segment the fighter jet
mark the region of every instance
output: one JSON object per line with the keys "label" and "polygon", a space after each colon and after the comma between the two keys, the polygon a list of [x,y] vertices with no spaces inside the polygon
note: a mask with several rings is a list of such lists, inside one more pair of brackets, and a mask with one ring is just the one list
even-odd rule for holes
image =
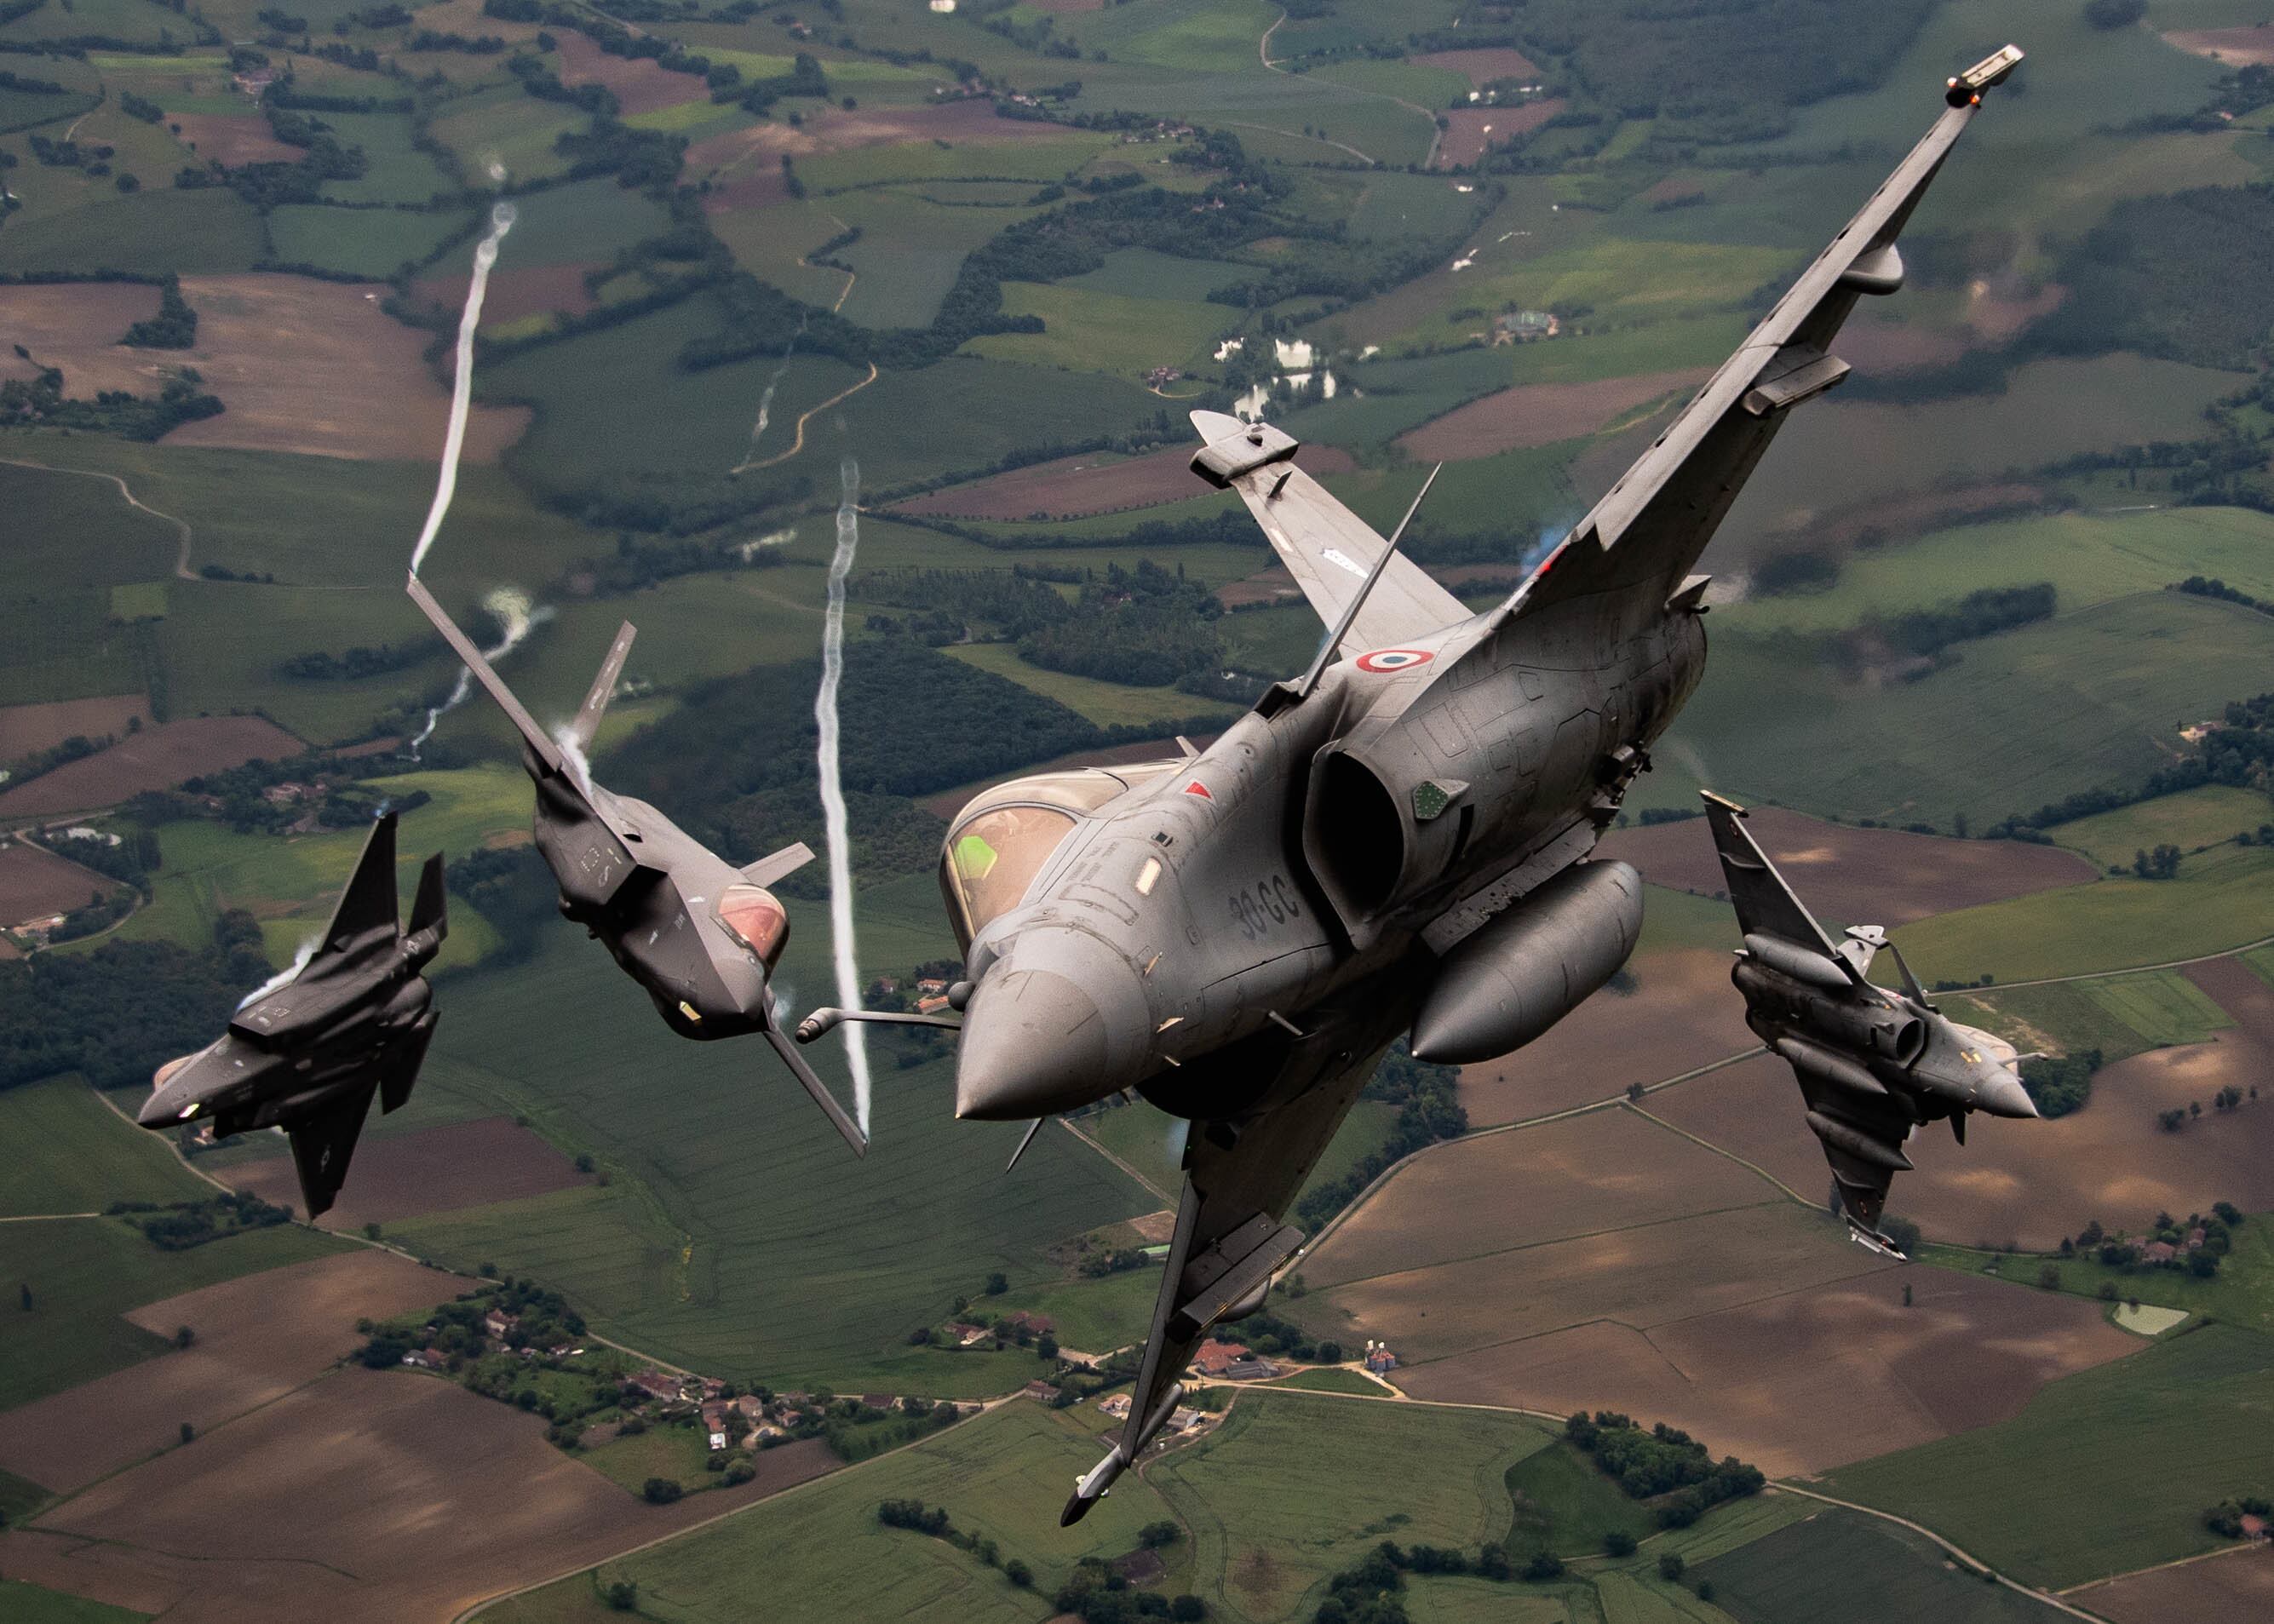
{"label": "fighter jet", "polygon": [[1329,630],[1304,675],[1276,685],[1203,752],[1139,768],[1045,773],[983,793],[950,823],[939,877],[966,960],[955,1110],[964,1119],[1034,1120],[1129,1090],[1189,1122],[1179,1211],[1126,1426],[1065,1507],[1064,1522],[1078,1520],[1148,1445],[1183,1394],[1178,1375],[1209,1328],[1253,1312],[1306,1237],[1282,1217],[1388,1044],[1404,1031],[1420,1058],[1460,1063],[1504,1054],[1537,1037],[1615,974],[1637,941],[1643,898],[1634,870],[1589,854],[1703,671],[1706,579],[1690,569],[1787,415],[1848,373],[1831,345],[1859,297],[1895,293],[1904,280],[1896,235],[1981,101],[2021,58],[2010,47],[1948,83],[1947,110],[1635,465],[1506,600],[1474,614],[1295,464],[1296,441],[1280,429],[1198,411],[1197,474],[1238,492]]}
{"label": "fighter jet", "polygon": [[622,624],[582,707],[558,741],[545,732],[414,574],[409,577],[408,593],[521,733],[523,764],[535,785],[534,840],[560,887],[561,914],[604,942],[624,971],[646,991],[668,1026],[682,1036],[704,1041],[754,1034],[763,1035],[857,1155],[865,1154],[868,1139],[782,1032],[773,1011],[771,980],[789,937],[788,914],[768,887],[813,859],[809,848],[799,842],[739,868],[713,853],[648,802],[614,793],[592,781],[585,759],[636,633],[629,622]]}
{"label": "fighter jet", "polygon": [[[1914,1167],[1902,1147],[1922,1124],[1946,1118],[1962,1147],[1967,1117],[1977,1109],[2004,1117],[2037,1118],[2039,1114],[2020,1078],[2015,1048],[1989,1033],[1958,1024],[1939,1012],[1881,926],[1852,925],[1836,947],[1743,826],[1744,808],[1707,792],[1705,808],[1744,941],[1731,978],[1747,1003],[1747,1023],[1793,1070],[1804,1098],[1806,1124],[1822,1143],[1853,1238],[1871,1250],[1900,1259],[1905,1254],[1878,1227],[1894,1175]],[[1876,988],[1866,976],[1881,948],[1891,951],[1904,985],[1900,994]]]}
{"label": "fighter jet", "polygon": [[289,1136],[308,1216],[312,1219],[333,1207],[374,1094],[389,1113],[408,1099],[439,1017],[422,973],[447,935],[442,857],[437,853],[424,867],[407,933],[399,921],[395,880],[395,816],[389,812],[377,820],[327,929],[306,964],[246,998],[222,1037],[204,1050],[170,1061],[155,1073],[153,1094],[137,1116],[141,1126],[163,1132],[187,1123],[206,1122],[217,1139],[255,1129],[281,1127]]}

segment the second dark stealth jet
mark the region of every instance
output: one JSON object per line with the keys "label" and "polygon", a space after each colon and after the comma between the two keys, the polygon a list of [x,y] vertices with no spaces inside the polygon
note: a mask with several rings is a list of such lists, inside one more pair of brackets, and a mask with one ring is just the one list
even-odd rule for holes
{"label": "second dark stealth jet", "polygon": [[221,1039],[202,1051],[170,1061],[156,1073],[153,1094],[137,1116],[141,1126],[163,1132],[184,1124],[209,1123],[216,1139],[262,1128],[281,1128],[289,1137],[310,1219],[332,1207],[374,1095],[389,1113],[408,1099],[439,1017],[422,973],[447,935],[442,857],[436,853],[425,866],[407,933],[400,923],[395,883],[395,816],[388,812],[374,823],[350,880],[314,952],[295,974],[249,997]]}
{"label": "second dark stealth jet", "polygon": [[561,914],[604,942],[622,968],[647,992],[666,1024],[684,1037],[708,1040],[762,1034],[857,1154],[866,1154],[867,1138],[796,1050],[774,1018],[770,981],[789,936],[787,914],[767,887],[813,859],[811,850],[799,842],[739,869],[718,856],[647,802],[614,793],[592,781],[584,760],[631,646],[635,628],[623,624],[577,716],[557,741],[540,726],[414,574],[407,591],[521,733],[525,766],[536,787],[533,837],[560,889]]}
{"label": "second dark stealth jet", "polygon": [[[1967,1116],[1978,1109],[1997,1116],[2036,1118],[2039,1114],[2019,1077],[2014,1047],[1992,1034],[1954,1022],[1937,1011],[1880,926],[1853,926],[1835,947],[1743,824],[1743,808],[1706,793],[1706,811],[1745,944],[1731,978],[1746,1000],[1748,1026],[1794,1070],[1806,1104],[1805,1123],[1823,1145],[1852,1234],[1861,1244],[1899,1258],[1902,1253],[1878,1227],[1894,1173],[1913,1168],[1903,1147],[1921,1124],[1946,1118],[1962,1146]],[[1865,978],[1875,954],[1883,946],[1892,951],[1904,984],[1901,994],[1876,987]]]}

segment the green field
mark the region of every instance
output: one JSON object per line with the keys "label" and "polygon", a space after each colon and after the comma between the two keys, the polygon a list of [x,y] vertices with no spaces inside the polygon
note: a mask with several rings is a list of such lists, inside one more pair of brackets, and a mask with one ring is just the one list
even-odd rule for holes
{"label": "green field", "polygon": [[275,210],[267,222],[276,259],[289,264],[312,264],[327,269],[377,279],[393,274],[403,263],[421,261],[443,238],[464,222],[462,213],[423,214],[396,210],[347,210],[311,206],[290,206]]}
{"label": "green field", "polygon": [[1237,1597],[1240,1610],[1254,1618],[1307,1618],[1323,1597],[1328,1577],[1360,1559],[1383,1538],[1452,1546],[1470,1551],[1504,1536],[1510,1510],[1503,1480],[1510,1467],[1548,1445],[1548,1434],[1536,1424],[1510,1415],[1341,1401],[1259,1390],[1243,1393],[1222,1425],[1196,1446],[1168,1455],[1146,1475],[1190,1530],[1193,1589],[1210,1597]]}
{"label": "green field", "polygon": [[1128,686],[1035,666],[1020,658],[1014,645],[1005,643],[968,643],[952,646],[946,651],[957,658],[1008,679],[1063,704],[1099,726],[1143,726],[1188,717],[1218,708],[1213,703],[1170,687],[1143,688]]}
{"label": "green field", "polygon": [[1237,319],[1227,306],[1182,303],[1162,297],[1133,297],[1058,285],[1013,283],[1005,285],[1005,312],[1042,318],[1045,330],[1039,335],[1007,334],[974,339],[966,347],[968,352],[996,359],[1135,377],[1161,365],[1187,368],[1205,358],[1216,338]]}
{"label": "green field", "polygon": [[151,188],[128,197],[112,196],[54,214],[13,220],[0,235],[0,271],[56,270],[83,272],[117,267],[154,273],[209,274],[247,270],[264,255],[260,219],[251,207],[232,194]]}
{"label": "green field", "polygon": [[1911,1530],[1856,1513],[1824,1507],[1807,1518],[1698,1567],[1697,1572],[1715,1586],[1714,1605],[1745,1624],[1875,1624],[1889,1619],[1933,1620],[1946,1624],[2050,1624],[2060,1615],[2053,1609],[2001,1585],[1986,1584],[1971,1570],[1954,1567],[1939,1546]]}
{"label": "green field", "polygon": [[17,1624],[132,1624],[153,1616],[56,1591],[25,1582],[0,1579],[0,1613]]}
{"label": "green field", "polygon": [[2061,1291],[2097,1300],[2104,1287],[2113,1286],[2120,1301],[2176,1309],[2224,1324],[2274,1335],[2274,1217],[2249,1215],[2233,1236],[2232,1249],[2215,1277],[2201,1280],[2184,1271],[2149,1267],[2128,1270],[2105,1266],[2090,1258],[2000,1258],[1964,1248],[1929,1244],[1924,1259],[1967,1274],[1990,1273],[2034,1284],[2044,1267],[2057,1269]]}
{"label": "green field", "polygon": [[690,1491],[716,1485],[720,1480],[704,1468],[709,1454],[707,1436],[693,1423],[655,1425],[635,1436],[621,1437],[578,1454],[576,1458],[630,1492],[638,1493],[649,1478],[661,1477],[676,1482]]}
{"label": "green field", "polygon": [[12,1171],[0,1197],[0,1216],[94,1212],[117,1201],[166,1201],[203,1199],[211,1189],[182,1166],[164,1139],[134,1126],[115,1112],[74,1073],[0,1091],[0,1139],[18,1148]]}
{"label": "green field", "polygon": [[2274,1375],[2274,1339],[2239,1328],[2210,1327],[2150,1345],[2140,1354],[2053,1383],[2038,1393],[2014,1419],[1834,1471],[1823,1482],[1827,1492],[1919,1521],[2000,1569],[2032,1583],[2059,1587],[2209,1550],[2222,1543],[2198,1521],[2201,1510],[2231,1495],[2274,1493],[2274,1409],[2265,1399]]}
{"label": "green field", "polygon": [[103,1218],[0,1224],[0,1278],[19,1284],[32,1294],[29,1312],[10,1309],[10,1334],[0,1344],[0,1409],[12,1408],[165,1352],[172,1344],[119,1317],[131,1309],[252,1273],[332,1254],[347,1244],[297,1225],[247,1232],[181,1252],[162,1252],[121,1220]]}
{"label": "green field", "polygon": [[[644,1607],[666,1607],[672,1618],[721,1623],[749,1617],[751,1574],[763,1569],[767,1587],[813,1618],[903,1618],[922,1624],[1033,1624],[1044,1603],[1084,1555],[1114,1556],[1133,1548],[1139,1527],[1172,1514],[1149,1482],[1132,1475],[1074,1530],[1052,1527],[1069,1484],[1093,1463],[1100,1449],[1081,1411],[1052,1411],[1020,1400],[892,1455],[769,1500],[649,1553],[604,1563],[595,1571],[601,1584],[628,1578],[638,1585]],[[940,1540],[879,1524],[875,1507],[887,1498],[915,1498],[946,1508],[955,1527],[996,1541],[1005,1559],[1020,1559],[1035,1570],[1033,1591],[1020,1591],[971,1554]],[[581,1575],[482,1612],[487,1624],[551,1624],[592,1616],[594,1578]]]}
{"label": "green field", "polygon": [[1383,1385],[1358,1372],[1335,1367],[1323,1367],[1301,1372],[1270,1384],[1274,1388],[1349,1395],[1374,1398],[1386,1398],[1389,1395]]}
{"label": "green field", "polygon": [[1543,1549],[1566,1558],[1600,1553],[1607,1536],[1620,1532],[1639,1542],[1657,1528],[1650,1509],[1627,1496],[1615,1482],[1574,1447],[1559,1440],[1508,1468],[1505,1480],[1514,1508],[1513,1519],[1502,1543],[1517,1557]]}
{"label": "green field", "polygon": [[2274,820],[2274,805],[2264,793],[2226,786],[2207,786],[2052,827],[2048,831],[2059,844],[2080,852],[2102,868],[2129,869],[2138,852],[2172,843],[2191,855],[2225,844]]}
{"label": "green field", "polygon": [[2233,1021],[2215,1002],[2177,972],[2162,972],[2146,975],[2082,982],[2084,994],[2150,1042],[2159,1046],[2206,1041],[2215,1032],[2233,1026]]}

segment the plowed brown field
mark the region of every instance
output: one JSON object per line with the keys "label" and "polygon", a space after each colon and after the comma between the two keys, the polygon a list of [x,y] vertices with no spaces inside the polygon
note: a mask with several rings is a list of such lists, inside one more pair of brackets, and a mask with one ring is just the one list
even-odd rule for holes
{"label": "plowed brown field", "polygon": [[42,848],[18,842],[0,848],[0,927],[20,925],[87,906],[93,895],[109,896],[117,889],[117,883]]}
{"label": "plowed brown field", "polygon": [[34,1530],[0,1534],[0,1573],[165,1617],[170,1624],[240,1624],[248,1620],[323,1620],[328,1624],[389,1624],[449,1619],[486,1597],[602,1559],[820,1475],[836,1464],[825,1442],[809,1440],[759,1455],[753,1482],[651,1507],[544,1441],[542,1421],[435,1377],[348,1367],[167,1455],[101,1483],[42,1518]]}
{"label": "plowed brown field", "polygon": [[[501,1116],[366,1139],[358,1148],[338,1203],[319,1221],[320,1227],[336,1231],[358,1231],[367,1222],[388,1222],[426,1214],[516,1199],[592,1182],[593,1176],[576,1173],[571,1161],[535,1132]],[[298,1207],[303,1202],[289,1154],[233,1166],[222,1174],[227,1182],[275,1203]]]}
{"label": "plowed brown field", "polygon": [[[1752,808],[1745,825],[1804,903],[1829,931],[1862,921],[1894,926],[1935,914],[2093,880],[2097,872],[2087,860],[2058,848],[2011,842],[1969,841],[1826,823],[1781,808]],[[1706,822],[1701,818],[1617,831],[1605,837],[1599,853],[1634,864],[1651,883],[1710,897],[1727,885]]]}
{"label": "plowed brown field", "polygon": [[1477,88],[1498,79],[1530,79],[1537,77],[1540,71],[1531,60],[1512,48],[1442,50],[1409,57],[1416,64],[1446,70],[1464,75]]}
{"label": "plowed brown field", "polygon": [[2150,1570],[2074,1593],[2078,1604],[2122,1624],[2260,1624],[2274,1616],[2274,1546],[2261,1545],[2177,1566]]}
{"label": "plowed brown field", "polygon": [[1513,106],[1457,109],[1442,115],[1450,124],[1442,137],[1434,163],[1437,167],[1472,163],[1488,149],[1503,145],[1546,124],[1567,106],[1564,98],[1554,97]]}
{"label": "plowed brown field", "polygon": [[125,1317],[142,1328],[169,1338],[183,1325],[197,1334],[194,1344],[0,1415],[0,1467],[64,1493],[174,1444],[185,1420],[203,1432],[310,1382],[365,1340],[354,1327],[358,1318],[384,1319],[451,1299],[468,1283],[383,1252],[361,1251],[257,1274],[146,1305]]}
{"label": "plowed brown field", "polygon": [[147,697],[140,693],[0,707],[0,762],[11,761],[36,751],[48,749],[75,735],[94,740],[124,735],[136,718],[146,726],[153,721]]}
{"label": "plowed brown field", "polygon": [[1532,384],[1507,389],[1469,402],[1404,434],[1398,443],[1421,461],[1453,461],[1488,456],[1513,448],[1542,446],[1592,434],[1626,411],[1658,397],[1690,390],[1709,375],[1704,368],[1581,382]]}
{"label": "plowed brown field", "polygon": [[[1156,453],[1117,461],[1101,461],[1095,453],[1064,458],[926,493],[898,505],[899,512],[1013,522],[1039,517],[1066,519],[1178,501],[1206,492],[1191,470],[1191,450],[1173,447]],[[1346,471],[1356,466],[1349,454],[1333,447],[1304,445],[1297,452],[1296,463],[1314,476]]]}
{"label": "plowed brown field", "polygon": [[299,740],[263,718],[250,717],[192,718],[145,728],[92,756],[81,758],[0,793],[0,819],[36,817],[113,806],[141,792],[171,787],[192,777],[238,766],[255,759],[282,760],[303,754],[306,748]]}
{"label": "plowed brown field", "polygon": [[[64,372],[64,393],[70,398],[90,399],[106,389],[152,395],[162,385],[162,367],[173,358],[171,352],[129,349],[118,342],[130,326],[156,314],[161,293],[154,287],[124,283],[0,286],[0,331],[9,341],[0,347],[0,379],[34,379],[41,366],[57,366]],[[18,343],[31,352],[29,360],[15,355]]]}

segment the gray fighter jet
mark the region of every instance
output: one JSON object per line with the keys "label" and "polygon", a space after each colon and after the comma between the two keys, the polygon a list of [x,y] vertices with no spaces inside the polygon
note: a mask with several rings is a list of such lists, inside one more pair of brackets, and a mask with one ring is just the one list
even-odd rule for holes
{"label": "gray fighter jet", "polygon": [[[950,824],[940,879],[969,977],[950,996],[964,1011],[956,1084],[960,1117],[1035,1119],[1130,1090],[1190,1122],[1181,1203],[1127,1425],[1065,1506],[1065,1522],[1081,1517],[1150,1442],[1181,1396],[1180,1373],[1209,1328],[1254,1312],[1305,1237],[1281,1218],[1389,1042],[1409,1028],[1417,1056],[1455,1063],[1503,1054],[1537,1037],[1611,977],[1636,943],[1643,904],[1634,871],[1587,858],[1703,670],[1706,579],[1690,571],[1787,414],[1847,374],[1832,342],[1859,297],[1895,293],[1904,278],[1896,235],[1980,102],[2021,57],[2011,47],[1949,82],[1947,111],[1648,450],[1508,600],[1474,614],[1295,465],[1296,441],[1277,429],[1201,411],[1196,472],[1240,496],[1330,631],[1303,677],[1277,685],[1205,751],[1144,767],[1048,773],[987,791]],[[800,1035],[856,1014],[824,1011]]]}
{"label": "gray fighter jet", "polygon": [[410,1095],[439,1016],[422,972],[447,935],[442,857],[437,853],[424,867],[407,933],[399,921],[395,868],[395,815],[379,817],[324,934],[304,966],[249,996],[221,1038],[204,1050],[169,1062],[154,1075],[153,1094],[137,1116],[141,1126],[161,1132],[205,1121],[217,1139],[261,1128],[281,1127],[290,1139],[308,1216],[312,1220],[334,1205],[374,1094],[387,1113],[400,1108]]}
{"label": "gray fighter jet", "polygon": [[[1882,927],[1851,925],[1835,947],[1743,825],[1744,808],[1708,792],[1705,807],[1744,943],[1731,978],[1747,1004],[1747,1023],[1772,1051],[1791,1064],[1805,1102],[1805,1122],[1822,1144],[1852,1236],[1869,1249],[1900,1259],[1904,1254],[1878,1227],[1894,1175],[1914,1167],[1902,1147],[1923,1124],[1947,1118],[1962,1147],[1968,1116],[1977,1109],[2004,1117],[2037,1118],[2039,1115],[2019,1075],[2015,1048],[1992,1034],[1956,1023],[1938,1011]],[[1866,977],[1880,949],[1891,951],[1904,985],[1901,994],[1877,988]]]}
{"label": "gray fighter jet", "polygon": [[799,842],[739,868],[713,853],[647,802],[614,793],[592,781],[585,759],[635,637],[635,628],[623,623],[579,711],[557,741],[540,726],[414,574],[407,591],[521,733],[523,765],[535,784],[534,840],[560,887],[561,914],[604,942],[624,971],[646,991],[666,1024],[681,1036],[704,1041],[762,1034],[858,1156],[865,1153],[868,1139],[782,1032],[772,1007],[771,978],[789,938],[787,913],[767,887],[813,859],[809,848]]}

